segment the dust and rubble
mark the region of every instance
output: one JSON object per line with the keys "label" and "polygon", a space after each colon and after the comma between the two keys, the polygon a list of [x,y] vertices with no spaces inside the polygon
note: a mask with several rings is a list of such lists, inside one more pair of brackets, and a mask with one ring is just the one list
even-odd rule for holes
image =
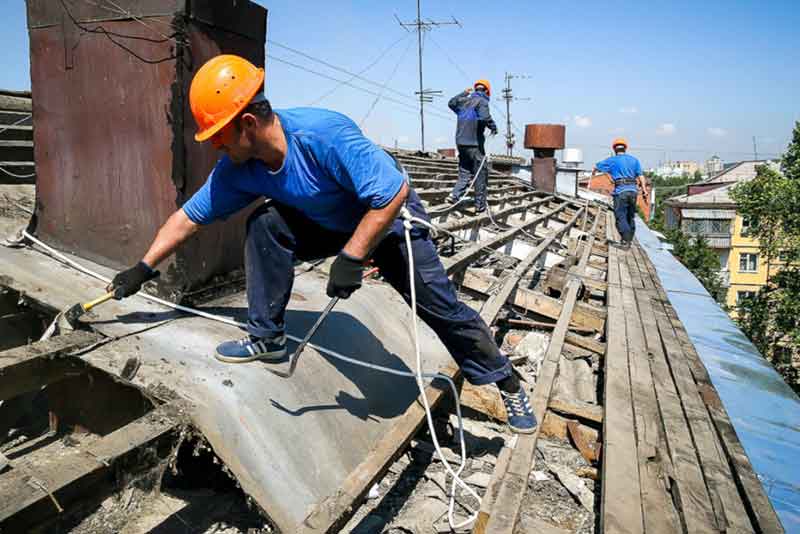
{"label": "dust and rubble", "polygon": [[[342,531],[349,534],[453,533],[448,524],[448,493],[452,484],[452,478],[438,457],[427,430],[423,430],[416,436],[408,450],[393,463],[385,477],[373,487],[368,497]],[[599,513],[599,487],[595,487],[598,474],[596,461],[590,461],[577,449],[573,440],[541,435],[537,443],[537,452],[516,532],[532,532],[544,524],[577,534],[595,533]],[[483,497],[491,484],[500,453],[506,447],[513,447],[516,439],[503,423],[486,414],[468,407],[463,407],[463,423],[467,462],[461,478]],[[549,335],[546,331],[524,330],[508,330],[502,335],[504,351],[508,353],[520,375],[533,386],[549,342]],[[439,441],[447,461],[456,467],[460,462],[460,446],[457,433],[458,421],[451,408],[440,412],[435,420]],[[455,511],[456,524],[468,518],[471,510],[478,510],[480,504],[462,491],[457,491]]]}

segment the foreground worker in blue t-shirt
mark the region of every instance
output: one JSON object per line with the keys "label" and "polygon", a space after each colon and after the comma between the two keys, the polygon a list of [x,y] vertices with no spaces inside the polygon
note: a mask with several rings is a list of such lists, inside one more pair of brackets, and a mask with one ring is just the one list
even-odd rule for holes
{"label": "foreground worker in blue t-shirt", "polygon": [[641,164],[637,158],[627,154],[628,142],[623,138],[616,138],[612,143],[612,149],[615,155],[597,163],[595,169],[608,174],[612,177],[614,184],[614,190],[612,194],[614,205],[614,210],[617,229],[621,236],[623,246],[628,247],[632,241],[635,233],[635,225],[636,205],[638,194],[637,184],[641,184],[642,190],[646,192],[643,183]]}
{"label": "foreground worker in blue t-shirt", "polygon": [[[247,337],[219,344],[215,356],[223,362],[278,361],[286,354],[285,310],[290,298],[296,260],[304,261],[337,256],[330,269],[327,294],[346,299],[361,286],[364,261],[372,258],[386,281],[410,302],[409,263],[400,211],[404,204],[415,217],[429,220],[419,199],[393,157],[367,139],[351,119],[328,110],[304,108],[273,111],[263,92],[264,71],[237,56],[224,55],[211,59],[197,72],[190,89],[190,104],[199,129],[195,140],[208,141],[224,153],[205,183],[162,227],[140,263],[116,276],[111,285],[119,299],[139,292],[143,283],[158,274],[152,269],[202,226],[229,215],[264,197],[268,199],[248,217],[245,249],[248,307]],[[511,429],[530,434],[537,426],[527,395],[512,370],[509,359],[499,351],[491,332],[477,312],[459,301],[426,228],[413,228],[411,236],[419,317],[435,331],[470,382],[477,385],[497,383],[504,400]]]}

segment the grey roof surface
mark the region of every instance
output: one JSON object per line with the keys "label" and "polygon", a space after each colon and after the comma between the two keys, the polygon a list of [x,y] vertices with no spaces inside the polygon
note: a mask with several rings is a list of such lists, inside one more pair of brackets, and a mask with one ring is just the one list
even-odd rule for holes
{"label": "grey roof surface", "polygon": [[[142,365],[133,382],[145,388],[168,388],[193,403],[192,419],[242,486],[286,533],[304,518],[312,505],[336,491],[392,424],[418,396],[418,389],[413,379],[389,375],[335,360],[308,346],[292,379],[282,379],[268,372],[266,363],[226,364],[213,359],[214,349],[219,342],[244,336],[240,329],[199,317],[190,317],[136,297],[104,304],[81,318],[103,334],[120,338],[82,356],[92,364],[117,375],[129,356],[139,356]],[[405,371],[415,368],[410,310],[401,297],[384,283],[368,282],[348,300],[341,301],[311,341],[357,359]],[[60,310],[104,292],[104,283],[68,268],[39,252],[28,249],[11,249],[0,246],[3,283]],[[302,338],[329,300],[325,295],[326,277],[312,271],[297,275],[287,313],[287,332]],[[431,330],[420,321],[420,337],[425,369],[435,372],[452,359]],[[246,295],[239,293],[202,307],[205,311],[244,321],[246,317]],[[79,260],[104,276],[114,275],[112,270]],[[289,351],[297,345],[289,342]]]}
{"label": "grey roof surface", "polygon": [[800,399],[711,297],[696,278],[666,250],[656,236],[639,220],[637,238],[654,265],[671,302],[704,363],[729,415],[741,442],[770,500],[787,532],[800,532],[800,419]]}

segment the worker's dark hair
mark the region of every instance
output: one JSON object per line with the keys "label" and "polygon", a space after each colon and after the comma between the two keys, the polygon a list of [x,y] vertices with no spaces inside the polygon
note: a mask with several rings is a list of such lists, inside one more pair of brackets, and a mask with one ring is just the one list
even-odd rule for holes
{"label": "worker's dark hair", "polygon": [[620,144],[614,146],[614,150],[615,154],[625,153],[626,152],[626,148],[625,145]]}
{"label": "worker's dark hair", "polygon": [[256,103],[251,103],[245,108],[244,112],[251,113],[262,119],[266,119],[270,118],[273,112],[270,102],[267,100],[263,100]]}
{"label": "worker's dark hair", "polygon": [[243,109],[236,119],[236,124],[239,128],[241,117],[244,113],[250,113],[263,120],[268,120],[272,117],[273,111],[270,102],[265,99],[258,102],[251,103]]}

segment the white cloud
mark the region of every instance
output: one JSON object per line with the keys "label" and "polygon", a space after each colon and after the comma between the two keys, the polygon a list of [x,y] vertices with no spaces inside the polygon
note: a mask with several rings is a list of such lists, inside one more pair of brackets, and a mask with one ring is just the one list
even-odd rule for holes
{"label": "white cloud", "polygon": [[727,135],[727,131],[725,129],[717,127],[711,127],[707,129],[708,134],[709,134],[716,137],[722,137],[726,135]]}
{"label": "white cloud", "polygon": [[673,135],[676,131],[676,126],[672,123],[665,123],[660,125],[657,129],[657,133],[660,135]]}
{"label": "white cloud", "polygon": [[626,107],[621,107],[619,110],[620,113],[638,113],[639,109],[635,106],[628,106]]}
{"label": "white cloud", "polygon": [[575,115],[573,119],[576,126],[580,128],[587,128],[591,126],[592,122],[591,118],[587,116]]}

